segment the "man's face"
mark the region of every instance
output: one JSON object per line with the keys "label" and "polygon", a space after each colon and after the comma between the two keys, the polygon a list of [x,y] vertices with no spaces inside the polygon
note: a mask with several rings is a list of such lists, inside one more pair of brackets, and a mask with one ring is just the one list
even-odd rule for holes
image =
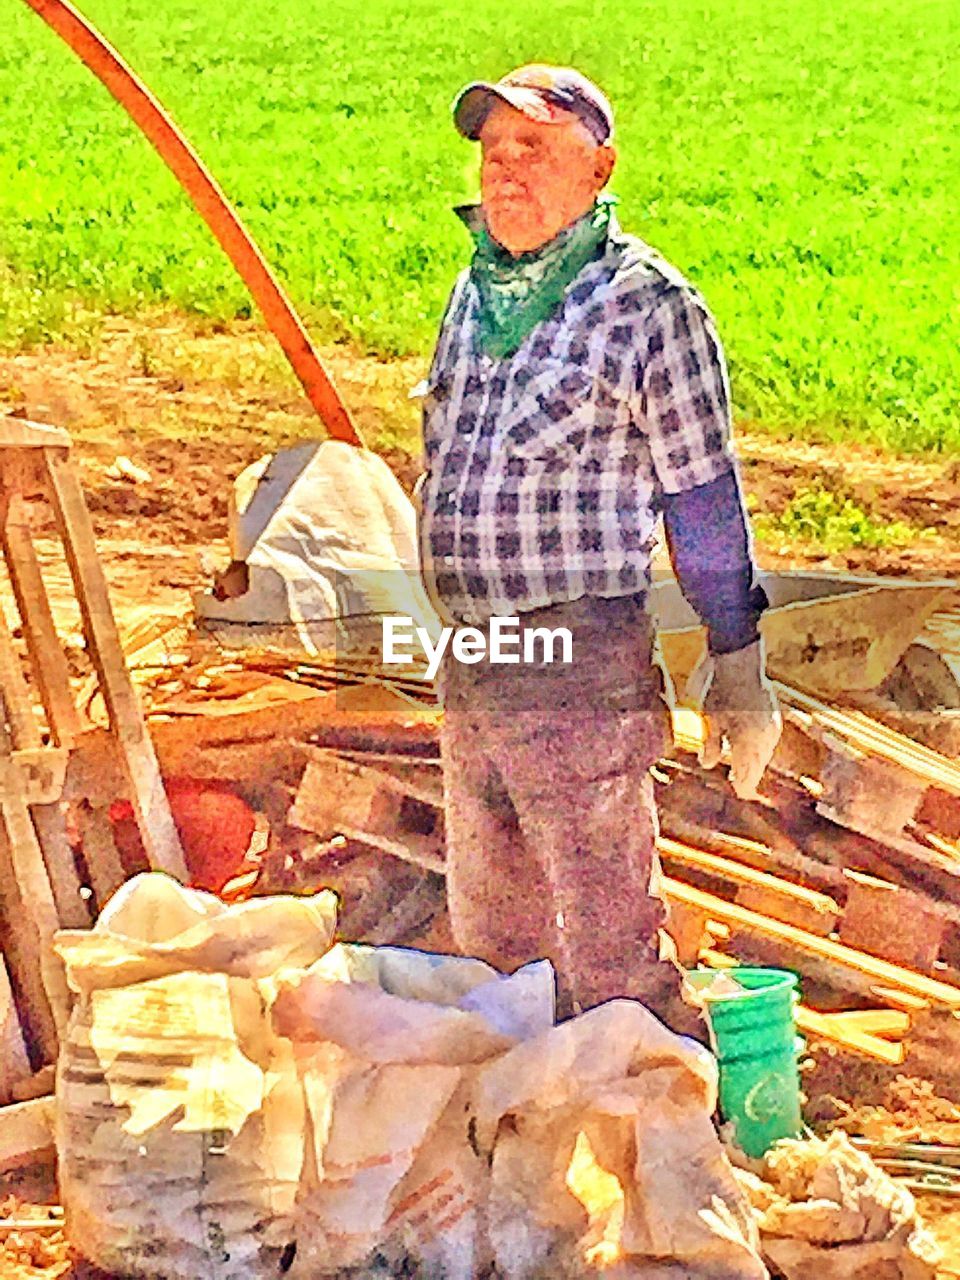
{"label": "man's face", "polygon": [[490,234],[513,255],[539,248],[590,208],[609,177],[615,156],[612,146],[599,146],[576,117],[568,113],[560,123],[537,123],[504,102],[495,101],[479,133],[482,152],[481,181],[482,205]]}

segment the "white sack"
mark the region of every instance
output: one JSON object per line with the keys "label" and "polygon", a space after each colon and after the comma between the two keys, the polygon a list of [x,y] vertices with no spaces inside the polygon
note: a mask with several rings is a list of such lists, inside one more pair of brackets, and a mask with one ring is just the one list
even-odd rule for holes
{"label": "white sack", "polygon": [[398,949],[339,946],[303,976],[284,981],[274,1011],[276,1029],[296,1041],[312,1130],[305,1176],[297,1212],[297,1252],[290,1280],[335,1275],[357,1267],[362,1275],[418,1275],[454,1280],[473,1280],[485,1267],[483,1220],[490,1167],[475,1143],[470,1105],[473,1083],[483,1064],[524,1038],[553,1024],[554,975],[547,961],[529,965],[507,979],[482,962]]}
{"label": "white sack", "polygon": [[493,1153],[488,1226],[499,1275],[508,1280],[584,1275],[589,1258],[592,1272],[620,1280],[644,1280],[670,1276],[712,1280],[760,1280],[768,1274],[760,1258],[756,1227],[710,1120],[716,1104],[717,1073],[714,1058],[693,1041],[675,1035],[638,1003],[619,999],[592,1010],[512,1049],[480,1073],[474,1098],[478,1144]]}
{"label": "white sack", "polygon": [[210,894],[186,889],[158,872],[131,879],[112,899],[92,931],[61,931],[54,940],[78,999],[61,1047],[57,1078],[57,1140],[60,1188],[69,1240],[87,1259],[109,1272],[168,1280],[256,1280],[277,1275],[281,1251],[292,1237],[292,1213],[303,1162],[304,1106],[291,1047],[271,1030],[272,975],[281,965],[310,963],[329,949],[335,926],[335,896],[265,898],[230,907]]}
{"label": "white sack", "polygon": [[235,482],[230,532],[232,557],[249,566],[249,589],[243,596],[222,602],[206,594],[197,601],[198,612],[210,622],[249,624],[265,635],[265,628],[288,632],[290,640],[312,654],[336,647],[378,652],[381,645],[381,616],[404,615],[435,634],[440,625],[421,584],[415,510],[386,463],[373,452],[329,439],[278,451],[247,468]]}

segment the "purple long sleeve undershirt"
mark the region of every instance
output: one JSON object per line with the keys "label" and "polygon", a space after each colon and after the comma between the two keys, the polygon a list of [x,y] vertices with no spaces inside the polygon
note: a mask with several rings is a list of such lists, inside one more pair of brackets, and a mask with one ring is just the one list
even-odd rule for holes
{"label": "purple long sleeve undershirt", "polygon": [[662,507],[669,554],[681,591],[707,628],[709,651],[714,654],[726,654],[743,648],[759,639],[758,619],[769,602],[762,587],[756,584],[748,522],[736,469],[713,481],[681,493],[662,495]]}

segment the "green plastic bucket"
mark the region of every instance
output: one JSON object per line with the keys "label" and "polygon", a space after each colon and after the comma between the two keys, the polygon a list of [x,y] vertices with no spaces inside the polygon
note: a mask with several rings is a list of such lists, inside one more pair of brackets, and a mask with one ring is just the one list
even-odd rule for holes
{"label": "green plastic bucket", "polygon": [[703,991],[717,976],[716,972],[698,970],[687,975],[692,986],[703,993],[712,1046],[719,1065],[719,1098],[722,1117],[734,1126],[737,1144],[748,1156],[760,1157],[780,1138],[797,1136],[802,1129],[798,1056],[804,1042],[797,1037],[795,1017],[798,980],[795,974],[782,970],[738,967],[727,974],[744,990],[726,994]]}

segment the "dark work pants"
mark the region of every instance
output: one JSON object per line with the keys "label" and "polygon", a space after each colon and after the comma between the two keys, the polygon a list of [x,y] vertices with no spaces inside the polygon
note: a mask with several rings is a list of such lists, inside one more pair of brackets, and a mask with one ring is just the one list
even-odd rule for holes
{"label": "dark work pants", "polygon": [[568,627],[573,635],[573,662],[548,666],[462,665],[448,656],[441,679],[444,715],[441,739],[445,781],[448,901],[457,949],[508,971],[535,958],[549,957],[557,970],[560,1014],[579,1011],[615,997],[634,997],[668,1021],[679,1002],[679,971],[673,962],[660,959],[660,938],[668,914],[658,891],[657,824],[650,767],[670,743],[669,713],[662,694],[662,675],[653,660],[653,631],[643,598],[587,599],[521,615],[523,627]]}

